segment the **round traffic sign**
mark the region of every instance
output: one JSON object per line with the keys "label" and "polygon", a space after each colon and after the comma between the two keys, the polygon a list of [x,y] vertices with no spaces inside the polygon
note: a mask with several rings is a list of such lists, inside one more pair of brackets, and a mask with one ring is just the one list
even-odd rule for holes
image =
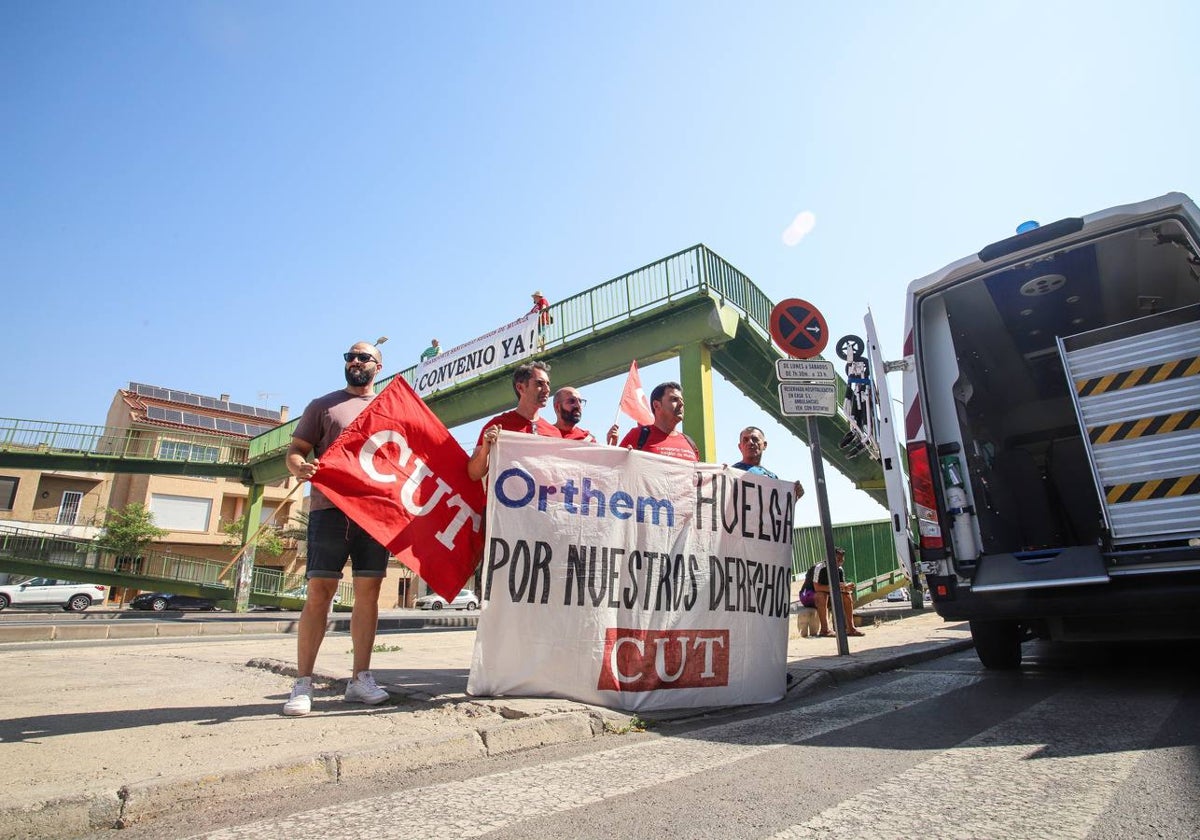
{"label": "round traffic sign", "polygon": [[816,356],[825,348],[829,336],[826,321],[815,306],[801,299],[791,298],[782,301],[775,306],[770,315],[770,332],[777,346],[785,353],[795,358],[805,359]]}
{"label": "round traffic sign", "polygon": [[853,334],[849,334],[840,338],[834,345],[834,351],[839,357],[848,362],[864,359],[865,343],[861,337]]}

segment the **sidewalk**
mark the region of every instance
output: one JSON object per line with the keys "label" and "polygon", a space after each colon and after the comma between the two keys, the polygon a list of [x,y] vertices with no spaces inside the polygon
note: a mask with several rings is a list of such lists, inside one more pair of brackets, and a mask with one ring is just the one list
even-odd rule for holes
{"label": "sidewalk", "polygon": [[[628,714],[564,700],[467,697],[465,691],[475,632],[471,627],[379,634],[372,669],[396,702],[378,707],[347,705],[340,700],[350,664],[348,633],[330,632],[321,651],[313,713],[303,718],[284,718],[279,711],[290,690],[295,654],[294,635],[246,639],[233,636],[122,645],[60,646],[54,643],[19,649],[0,644],[3,761],[0,765],[0,783],[6,794],[0,808],[0,837],[69,837],[182,809],[196,802],[368,777],[378,770],[398,771],[500,755],[545,745],[589,739],[622,730],[631,721]],[[903,619],[864,625],[865,637],[849,639],[851,656],[838,657],[836,638],[790,638],[788,656],[792,695],[936,657],[971,645],[965,624],[946,624],[933,612],[902,611]],[[681,720],[696,710],[647,717]]]}

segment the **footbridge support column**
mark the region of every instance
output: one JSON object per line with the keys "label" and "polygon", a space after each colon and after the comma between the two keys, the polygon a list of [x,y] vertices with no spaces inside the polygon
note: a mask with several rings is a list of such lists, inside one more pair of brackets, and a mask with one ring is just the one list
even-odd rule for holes
{"label": "footbridge support column", "polygon": [[714,463],[717,459],[714,415],[711,350],[706,342],[697,342],[682,347],[679,356],[680,380],[686,405],[685,410],[684,430],[692,437],[700,451],[700,460]]}
{"label": "footbridge support column", "polygon": [[247,543],[256,536],[261,522],[265,489],[265,485],[255,483],[249,489],[242,538],[242,544],[246,547],[234,570],[233,588],[234,592],[234,611],[240,613],[247,612],[249,608],[249,598],[252,584],[255,553],[255,545]]}

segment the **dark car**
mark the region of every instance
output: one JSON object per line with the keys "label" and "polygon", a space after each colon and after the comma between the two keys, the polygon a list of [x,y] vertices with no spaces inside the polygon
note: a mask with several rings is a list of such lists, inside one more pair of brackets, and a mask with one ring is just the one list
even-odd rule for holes
{"label": "dark car", "polygon": [[158,611],[173,610],[198,610],[211,611],[216,610],[216,602],[212,599],[203,597],[165,593],[144,593],[135,597],[128,605],[130,609]]}

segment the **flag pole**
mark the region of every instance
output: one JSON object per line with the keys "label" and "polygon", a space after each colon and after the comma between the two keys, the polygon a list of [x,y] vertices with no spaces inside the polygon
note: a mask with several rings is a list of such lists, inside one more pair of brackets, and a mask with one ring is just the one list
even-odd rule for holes
{"label": "flag pole", "polygon": [[270,525],[283,506],[305,482],[297,480],[296,486],[286,495],[272,511],[270,515],[264,519],[258,528],[217,576],[218,581],[224,577],[231,567],[238,562],[249,547],[253,545],[264,529]]}

